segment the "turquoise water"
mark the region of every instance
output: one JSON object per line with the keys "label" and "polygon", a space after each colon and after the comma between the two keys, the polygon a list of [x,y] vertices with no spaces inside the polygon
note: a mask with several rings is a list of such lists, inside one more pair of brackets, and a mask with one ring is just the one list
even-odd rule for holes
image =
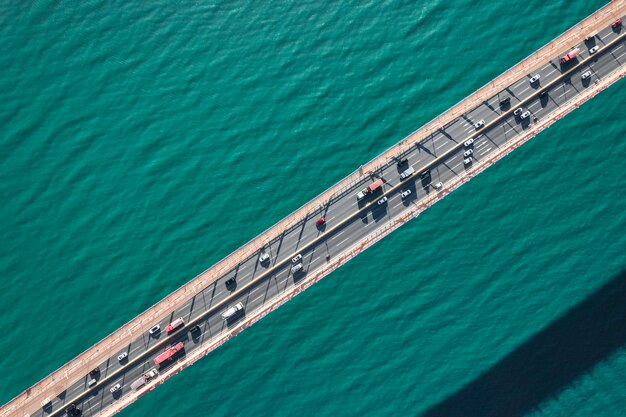
{"label": "turquoise water", "polygon": [[[501,0],[478,5],[468,0],[422,2],[220,2],[34,2],[28,6],[2,2],[0,17],[0,144],[2,183],[0,268],[4,332],[0,342],[0,404],[7,401],[332,184],[601,6],[601,1],[508,2]],[[623,175],[626,86],[622,80],[377,245],[126,410],[119,416],[222,416],[489,415],[489,402],[512,401],[516,416],[621,416],[626,405],[626,355],[621,304],[626,278],[626,180]]]}

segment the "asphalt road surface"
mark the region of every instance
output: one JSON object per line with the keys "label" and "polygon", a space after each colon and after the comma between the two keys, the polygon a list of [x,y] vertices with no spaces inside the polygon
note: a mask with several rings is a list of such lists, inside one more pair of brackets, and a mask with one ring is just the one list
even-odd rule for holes
{"label": "asphalt road surface", "polygon": [[[430,193],[436,192],[434,184],[449,181],[462,174],[470,164],[464,164],[464,152],[471,149],[474,161],[480,161],[512,138],[532,126],[535,116],[540,120],[619,66],[626,64],[626,41],[620,40],[608,50],[603,50],[603,46],[624,34],[624,29],[607,27],[601,31],[592,39],[581,44],[581,57],[587,58],[591,47],[598,45],[601,49],[582,65],[550,89],[547,95],[539,97],[538,91],[576,65],[561,66],[557,56],[535,73],[529,74],[469,112],[409,149],[401,156],[408,159],[408,165],[398,167],[394,160],[384,166],[371,178],[365,178],[352,189],[335,198],[311,216],[290,229],[263,250],[270,255],[270,260],[265,266],[257,262],[262,252],[243,261],[235,268],[160,321],[161,333],[154,338],[146,334],[130,343],[124,351],[128,353],[128,359],[119,363],[117,356],[121,351],[100,366],[101,373],[95,388],[87,388],[87,377],[75,382],[67,391],[52,399],[51,406],[30,414],[34,417],[63,415],[69,401],[79,396],[76,404],[86,417],[96,414],[132,391],[130,385],[154,365],[153,358],[164,351],[164,347],[151,351],[155,344],[169,338],[172,345],[183,340],[186,347],[163,370],[205,342],[219,335],[247,313],[261,308],[300,279],[327,262],[326,256],[334,257]],[[388,195],[388,201],[380,206],[375,203],[382,195],[381,191],[359,203],[355,195],[375,178],[382,178],[384,192],[401,183],[399,174],[409,166],[415,167],[417,173],[403,181],[404,185]],[[205,315],[199,324],[201,331],[193,338],[187,327],[169,337],[164,331],[165,326],[177,317],[184,317],[187,322]],[[221,313],[227,308],[211,309],[232,294],[237,294],[228,306],[241,301],[245,307],[244,313],[229,322],[222,320]],[[460,146],[454,154],[432,166],[430,178],[423,180],[420,175],[421,169],[446,152],[464,142],[473,134],[476,140],[470,147]],[[304,270],[295,276],[291,272],[291,258],[301,251]],[[351,219],[332,233],[316,226],[314,221],[323,216],[326,220],[328,230],[346,219]],[[513,113],[521,101],[528,100],[523,110],[532,114],[523,121]],[[487,127],[477,130],[472,124],[483,119]],[[539,81],[533,85],[528,80],[535,74],[541,75]],[[510,106],[500,106],[500,100],[510,96]],[[113,394],[108,390],[118,382],[122,388]],[[587,71],[593,72],[589,79],[583,81],[580,76]],[[235,284],[227,288],[225,281],[235,277]],[[411,189],[411,194],[402,200],[400,193]],[[242,291],[241,288],[253,281],[257,283]],[[504,114],[503,118],[494,125],[489,124]],[[123,367],[123,372],[115,373]]]}

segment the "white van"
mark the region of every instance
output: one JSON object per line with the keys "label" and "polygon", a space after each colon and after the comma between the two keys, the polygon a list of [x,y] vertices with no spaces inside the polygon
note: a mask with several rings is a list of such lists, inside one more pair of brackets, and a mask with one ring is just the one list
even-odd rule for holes
{"label": "white van", "polygon": [[303,269],[303,265],[304,264],[300,263],[291,268],[292,275],[293,274],[295,274]]}
{"label": "white van", "polygon": [[241,301],[234,306],[229,307],[229,308],[222,313],[222,316],[223,320],[227,320],[231,318],[236,315],[239,311],[243,310],[244,307]]}

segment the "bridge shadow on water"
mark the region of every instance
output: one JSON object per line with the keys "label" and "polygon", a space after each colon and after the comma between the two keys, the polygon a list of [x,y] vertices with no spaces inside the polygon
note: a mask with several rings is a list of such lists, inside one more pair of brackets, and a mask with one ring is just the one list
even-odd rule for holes
{"label": "bridge shadow on water", "polygon": [[621,347],[626,344],[626,271],[623,271],[606,284],[566,312],[559,318],[537,333],[478,377],[451,395],[422,413],[421,417],[521,417],[533,410],[544,401],[554,396]]}

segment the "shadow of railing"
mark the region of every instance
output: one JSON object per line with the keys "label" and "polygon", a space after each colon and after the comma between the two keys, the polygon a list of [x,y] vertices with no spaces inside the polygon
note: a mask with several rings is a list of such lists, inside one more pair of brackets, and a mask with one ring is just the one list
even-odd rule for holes
{"label": "shadow of railing", "polygon": [[421,414],[422,417],[449,417],[453,416],[474,417],[518,417],[523,416],[551,397],[558,393],[626,343],[626,271],[624,271],[528,340],[473,381]]}

